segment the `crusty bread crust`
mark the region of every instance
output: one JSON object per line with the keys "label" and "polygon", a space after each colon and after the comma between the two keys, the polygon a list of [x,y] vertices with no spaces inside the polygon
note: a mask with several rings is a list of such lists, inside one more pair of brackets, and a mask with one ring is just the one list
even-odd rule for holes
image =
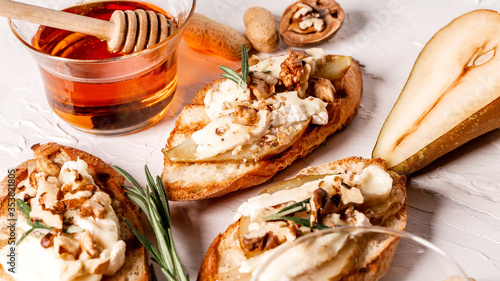
{"label": "crusty bread crust", "polygon": [[[113,202],[113,207],[120,221],[121,229],[121,238],[126,244],[126,258],[125,263],[119,271],[112,277],[103,277],[103,281],[109,280],[130,281],[146,281],[150,279],[149,267],[147,265],[147,254],[145,249],[140,243],[125,223],[125,219],[129,220],[135,228],[142,232],[142,226],[140,222],[140,213],[138,207],[129,200],[121,187],[125,179],[111,167],[97,157],[83,151],[54,143],[47,143],[42,145],[37,144],[32,147],[34,158],[43,157],[50,159],[61,158],[67,161],[81,159],[87,163],[89,168],[90,173],[101,190],[109,194]],[[7,211],[8,191],[8,176],[0,184],[0,248],[4,247],[7,243],[7,230],[4,226],[8,215]],[[16,185],[27,177],[28,173],[28,160],[17,166],[15,173],[16,177]],[[10,281],[13,280],[3,269],[0,264],[0,280]]]}
{"label": "crusty bread crust", "polygon": [[[268,180],[278,172],[284,169],[297,159],[304,157],[326,140],[328,136],[345,127],[357,114],[360,102],[362,90],[362,76],[359,63],[353,60],[351,65],[344,78],[344,83],[341,95],[330,108],[330,120],[327,125],[319,126],[311,125],[300,139],[289,148],[277,156],[269,159],[254,162],[250,161],[245,163],[228,161],[224,162],[208,162],[188,163],[172,162],[168,157],[164,156],[164,168],[162,176],[169,199],[179,201],[195,200],[216,197],[238,190],[258,185]],[[210,122],[205,112],[203,102],[206,92],[213,87],[226,79],[218,79],[207,85],[197,93],[193,100],[182,110],[168,139],[165,147],[165,151],[179,144],[196,131],[202,128]]]}
{"label": "crusty bread crust", "polygon": [[[218,235],[214,240],[208,249],[202,262],[197,280],[200,281],[213,281],[220,268],[232,268],[240,264],[239,260],[245,259],[245,255],[238,240],[239,220],[227,227],[226,231]],[[377,280],[387,273],[399,240],[394,237],[381,241],[369,241],[367,245],[362,248],[367,251],[360,254],[365,258],[359,260],[353,271],[346,274],[341,280]],[[366,166],[375,164],[385,170],[384,162],[380,159],[366,159],[359,157],[350,157],[345,159],[328,163],[315,167],[311,167],[301,170],[295,178],[305,175],[314,175],[342,173],[348,170],[354,173],[361,171]],[[406,177],[391,171],[388,171],[393,180],[393,192],[400,193],[404,198],[402,205],[397,205],[393,206],[400,209],[395,214],[378,225],[401,231],[405,229],[407,217],[406,213],[407,209],[406,190]],[[273,193],[280,190],[271,186],[260,193]],[[375,247],[376,251],[372,251]],[[364,270],[357,270],[360,268]]]}

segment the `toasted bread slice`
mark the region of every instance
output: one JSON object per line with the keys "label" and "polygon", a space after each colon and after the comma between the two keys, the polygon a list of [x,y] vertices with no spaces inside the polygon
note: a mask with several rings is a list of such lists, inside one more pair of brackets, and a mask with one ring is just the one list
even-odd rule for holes
{"label": "toasted bread slice", "polygon": [[[368,203],[378,201],[365,201],[355,208],[367,216],[372,225],[382,226],[401,231],[405,229],[406,223],[406,178],[391,171],[386,170],[381,159],[365,159],[357,157],[352,157],[318,166],[307,168],[303,170],[288,183],[301,178],[304,180],[297,186],[281,183],[268,188],[260,194],[271,194],[288,189],[304,188],[305,184],[317,179],[310,176],[335,175],[349,180],[361,174],[366,167],[377,167],[389,175],[392,180],[392,188],[378,204]],[[255,197],[245,202],[238,211],[242,216],[228,227],[226,231],[218,235],[211,244],[202,263],[197,281],[220,280],[250,280],[251,274],[245,270],[239,271],[241,265],[255,256],[249,255],[249,250],[242,247],[241,232],[244,227],[243,223],[245,204],[247,208]],[[399,240],[392,237],[381,241],[375,240],[365,241],[365,245],[358,249],[356,261],[346,265],[340,276],[336,276],[333,280],[376,280],[386,274]],[[305,272],[313,272],[321,267],[320,265]],[[253,213],[259,215],[263,209],[259,209]],[[257,255],[265,253],[271,249],[265,249]],[[258,225],[259,221],[252,220],[253,225]],[[300,280],[318,280],[314,278]],[[288,227],[294,223],[288,222]],[[249,226],[243,233],[250,229]],[[329,264],[325,261],[322,265]],[[260,236],[264,232],[258,232]],[[301,235],[307,235],[306,231]],[[362,190],[363,186],[357,188]],[[267,231],[272,228],[268,226]],[[283,192],[279,197],[283,197]],[[348,177],[344,175],[353,175]]]}
{"label": "toasted bread slice", "polygon": [[[49,143],[41,145],[37,144],[32,147],[34,155],[33,159],[42,158],[48,159],[54,163],[63,163],[69,161],[74,161],[81,159],[87,163],[89,173],[93,178],[97,186],[111,197],[111,204],[119,220],[121,231],[120,239],[126,243],[125,261],[122,267],[112,276],[103,276],[101,280],[144,281],[150,280],[150,273],[147,264],[148,257],[144,247],[140,243],[132,232],[125,223],[126,218],[137,229],[142,232],[142,226],[140,222],[140,213],[138,207],[129,200],[121,186],[124,182],[124,178],[111,167],[97,157],[83,151],[73,148],[64,146],[54,143]],[[0,184],[0,224],[1,228],[0,237],[0,249],[8,244],[9,233],[6,227],[9,218],[8,203],[13,201],[8,199],[13,197],[9,192],[9,177],[7,176]],[[28,161],[25,161],[15,169],[15,186],[28,177]],[[0,266],[0,279],[8,281],[15,280]],[[20,191],[16,187],[16,194]],[[20,216],[19,210],[17,210],[18,216]]]}
{"label": "toasted bread slice", "polygon": [[[309,125],[301,137],[284,151],[270,158],[255,161],[195,162],[174,162],[165,156],[162,176],[169,198],[177,201],[195,200],[216,197],[238,190],[258,185],[268,180],[278,172],[284,169],[297,159],[304,157],[326,140],[329,136],[345,127],[354,117],[358,111],[362,90],[362,76],[360,66],[357,61],[353,60],[343,79],[342,88],[338,89],[339,94],[335,101],[328,104],[329,121],[325,126]],[[204,99],[207,92],[227,79],[218,79],[209,84],[199,91],[191,102],[182,110],[166,143],[164,152],[178,145],[191,136],[194,132],[203,128],[211,121],[205,112]]]}

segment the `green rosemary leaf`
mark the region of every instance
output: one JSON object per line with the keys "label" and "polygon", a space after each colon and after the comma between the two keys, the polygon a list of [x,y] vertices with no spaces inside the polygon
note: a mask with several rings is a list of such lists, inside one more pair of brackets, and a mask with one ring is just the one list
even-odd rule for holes
{"label": "green rosemary leaf", "polygon": [[245,44],[242,44],[241,48],[242,56],[242,65],[241,69],[242,73],[242,79],[244,84],[247,85],[247,80],[249,73],[249,65],[248,60],[249,62],[248,52],[247,48]]}
{"label": "green rosemary leaf", "polygon": [[239,84],[240,80],[234,78],[234,77],[227,74],[221,74],[221,76],[227,79],[232,81],[237,84]]}
{"label": "green rosemary leaf", "polygon": [[189,281],[189,276],[188,274],[184,272],[183,268],[177,253],[175,250],[175,246],[172,234],[171,233],[171,229],[169,229],[169,234],[168,236],[170,240],[171,250],[172,253],[174,257],[173,261],[174,261],[176,275],[179,277],[180,281]]}
{"label": "green rosemary leaf", "polygon": [[122,185],[121,187],[124,189],[129,193],[131,193],[135,195],[140,198],[144,198],[143,197],[142,193],[138,192],[136,189],[128,187],[129,186]]}
{"label": "green rosemary leaf", "polygon": [[166,219],[167,217],[165,228],[170,228],[171,226],[171,217],[168,199],[167,196],[163,182],[160,176],[157,176],[156,181],[156,185],[158,186],[162,204],[166,207],[165,209],[166,215]]}
{"label": "green rosemary leaf", "polygon": [[52,230],[53,228],[46,225],[43,222],[39,221],[35,221],[31,223],[27,223],[29,224],[34,228],[44,229],[48,230]]}
{"label": "green rosemary leaf", "polygon": [[148,220],[150,220],[149,215],[147,212],[148,208],[143,197],[141,197],[141,196],[131,192],[127,192],[126,194],[129,199],[134,203],[145,213],[148,218]]}
{"label": "green rosemary leaf", "polygon": [[146,165],[145,170],[146,178],[150,188],[151,192],[151,197],[153,201],[154,199],[154,205],[156,206],[158,215],[159,215],[160,219],[162,222],[167,220],[166,217],[166,212],[163,204],[162,203],[158,190],[153,178],[149,170]]}
{"label": "green rosemary leaf", "polygon": [[224,66],[219,66],[220,69],[224,71],[224,73],[235,78],[236,79],[241,79],[241,76],[234,70],[228,67]]}
{"label": "green rosemary leaf", "polygon": [[300,206],[296,206],[295,208],[290,209],[286,212],[282,213],[277,213],[269,215],[265,217],[264,216],[264,221],[281,220],[284,216],[291,215],[298,212],[304,211],[305,209]]}
{"label": "green rosemary leaf", "polygon": [[307,203],[309,202],[310,198],[308,198],[303,200],[286,207],[277,212],[277,213],[269,215],[265,217],[264,216],[264,221],[274,220],[278,220],[282,219],[283,216],[291,215],[298,212],[306,211],[307,209]]}
{"label": "green rosemary leaf", "polygon": [[249,59],[248,50],[245,44],[244,43],[241,47],[242,58],[241,75],[232,69],[224,66],[219,66],[220,69],[224,71],[224,72],[221,76],[230,80],[234,82],[244,89],[245,92],[247,88],[248,76],[250,72],[249,71]]}
{"label": "green rosemary leaf", "polygon": [[[285,215],[292,213],[303,211],[306,211],[307,209],[307,205],[305,204],[309,203],[310,199],[311,198],[306,198],[308,199],[305,199],[296,203],[284,208],[278,212],[278,214]],[[297,211],[291,212],[292,209],[296,209],[299,208],[299,211]]]}
{"label": "green rosemary leaf", "polygon": [[125,177],[126,180],[133,184],[142,195],[146,196],[146,194],[144,190],[136,180],[128,173],[119,167],[117,166],[113,166],[121,175]]}
{"label": "green rosemary leaf", "polygon": [[30,220],[30,215],[31,210],[30,206],[23,201],[24,200],[18,199],[17,200],[17,206],[21,212],[22,214],[28,222],[28,223],[32,222]]}
{"label": "green rosemary leaf", "polygon": [[23,234],[19,240],[17,241],[16,245],[19,245],[24,239],[29,234],[36,229],[40,229],[53,230],[53,227],[50,227],[45,224],[41,221],[36,221],[32,222],[30,215],[31,210],[30,206],[20,199],[17,199],[16,203],[23,216],[24,216],[27,222],[27,224],[31,226],[32,228],[24,233]]}
{"label": "green rosemary leaf", "polygon": [[307,205],[311,199],[309,198],[303,200],[286,207],[274,214],[269,215],[264,217],[264,221],[281,220],[288,220],[294,222],[299,225],[315,229],[324,229],[329,227],[325,225],[317,223],[315,226],[311,227],[311,223],[308,219],[295,217],[292,215],[299,212],[307,211]]}
{"label": "green rosemary leaf", "polygon": [[280,219],[291,221],[299,225],[314,229],[324,229],[329,228],[329,227],[323,224],[316,224],[312,227],[311,228],[310,220],[304,218],[300,218],[291,216],[285,216]]}
{"label": "green rosemary leaf", "polygon": [[23,233],[23,234],[20,239],[16,242],[16,246],[17,246],[23,241],[25,237],[29,235],[35,228],[31,228],[31,229]]}
{"label": "green rosemary leaf", "polygon": [[154,260],[158,260],[159,258],[159,253],[150,241],[144,236],[126,219],[125,218],[125,222],[129,227],[141,243],[143,245]]}

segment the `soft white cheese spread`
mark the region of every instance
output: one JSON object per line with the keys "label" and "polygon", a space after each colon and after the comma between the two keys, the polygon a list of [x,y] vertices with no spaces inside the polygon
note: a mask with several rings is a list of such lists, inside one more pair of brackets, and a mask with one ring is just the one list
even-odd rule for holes
{"label": "soft white cheese spread", "polygon": [[208,90],[204,98],[205,110],[207,114],[211,120],[215,120],[234,111],[234,104],[239,103],[250,100],[250,90],[245,92],[243,88],[237,84],[230,80],[226,80],[218,85],[217,88],[213,88]]}
{"label": "soft white cheese spread", "polygon": [[326,108],[327,104],[320,99],[319,98],[311,97],[304,99],[298,98],[297,92],[292,91],[290,92],[279,93],[272,97],[266,100],[266,103],[279,108],[273,111],[273,119],[272,123],[274,127],[287,126],[296,122],[305,121],[312,117],[312,124],[323,125],[328,124],[328,114]]}
{"label": "soft white cheese spread", "polygon": [[392,177],[388,173],[378,166],[372,165],[363,169],[362,173],[354,176],[353,184],[354,183],[362,186],[361,191],[366,200],[370,200],[381,201],[385,200],[389,195],[392,188]]}
{"label": "soft white cheese spread", "polygon": [[275,77],[279,78],[279,74],[281,71],[281,65],[286,58],[288,58],[288,55],[279,55],[281,56],[272,57],[261,60],[256,64],[249,67],[249,71],[254,72],[258,71],[261,72],[269,72],[268,74]]}

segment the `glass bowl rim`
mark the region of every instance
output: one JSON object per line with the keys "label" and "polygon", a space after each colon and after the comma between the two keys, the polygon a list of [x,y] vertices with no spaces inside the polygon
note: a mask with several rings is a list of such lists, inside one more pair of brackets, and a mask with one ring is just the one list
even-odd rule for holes
{"label": "glass bowl rim", "polygon": [[397,230],[389,227],[381,226],[339,226],[341,227],[329,228],[315,231],[306,235],[300,237],[278,250],[267,258],[265,258],[261,265],[258,266],[252,274],[251,281],[256,281],[258,276],[262,273],[273,260],[294,246],[303,242],[304,241],[326,234],[340,233],[344,232],[349,233],[357,231],[366,232],[373,232],[383,234],[387,234],[401,238],[408,238],[432,250],[438,254],[444,259],[449,261],[451,265],[455,267],[462,276],[457,276],[467,281],[467,276],[461,266],[450,256],[440,248],[431,242],[421,237],[406,231]]}

